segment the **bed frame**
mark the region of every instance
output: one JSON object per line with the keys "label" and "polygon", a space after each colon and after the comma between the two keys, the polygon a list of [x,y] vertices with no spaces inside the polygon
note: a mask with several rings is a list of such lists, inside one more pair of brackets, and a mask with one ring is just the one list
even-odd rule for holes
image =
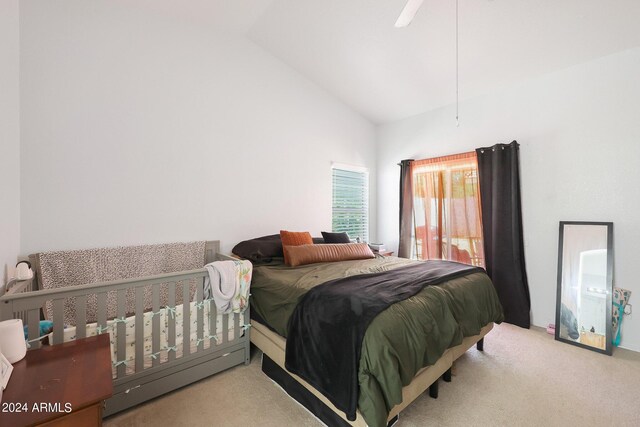
{"label": "bed frame", "polygon": [[[86,310],[87,298],[92,295],[97,296],[97,327],[107,329],[107,292],[117,293],[117,318],[135,315],[135,370],[119,363],[115,363],[114,394],[105,404],[104,417],[116,413],[239,364],[250,364],[250,336],[248,326],[240,324],[240,316],[249,319],[249,307],[243,315],[231,313],[222,316],[222,338],[219,343],[212,337],[216,335],[216,315],[215,304],[211,303],[209,320],[204,318],[204,310],[197,309],[197,343],[192,348],[190,322],[191,303],[204,304],[204,279],[208,274],[205,268],[151,276],[53,289],[35,290],[40,266],[34,264],[36,276],[33,281],[26,281],[8,289],[0,299],[0,320],[22,318],[28,328],[28,339],[31,343],[31,349],[40,348],[39,333],[39,322],[43,318],[42,309],[47,302],[52,302],[53,309],[53,330],[49,344],[55,345],[64,341],[64,303],[67,298],[75,298],[77,338],[84,338],[86,331]],[[144,309],[143,294],[146,286],[151,288],[154,314],[160,311],[160,289],[165,285],[168,291],[167,307],[176,308],[176,292],[183,297],[183,340],[181,353],[176,350],[176,319],[172,316],[167,316],[168,343],[165,360],[155,356],[145,367],[144,358]],[[230,258],[219,254],[219,241],[206,242],[204,257],[205,263]],[[126,354],[126,323],[115,323],[117,330],[116,350],[118,355]],[[160,351],[160,316],[152,316],[152,348],[155,355]],[[135,291],[135,314],[125,313],[126,292],[129,288]],[[210,337],[204,337],[204,321],[209,321]],[[233,325],[233,339],[228,338],[229,325]],[[190,295],[194,281],[196,289],[193,302]],[[38,257],[30,256],[32,261]]]}
{"label": "bed frame", "polygon": [[[393,424],[401,412],[405,408],[424,392],[428,390],[431,397],[438,398],[438,380],[441,376],[446,382],[451,381],[451,368],[454,362],[476,343],[478,350],[483,351],[484,336],[494,327],[492,322],[483,327],[478,335],[466,337],[460,345],[447,349],[435,364],[424,368],[419,371],[410,384],[402,388],[402,402],[391,409],[388,418],[389,425]],[[298,376],[286,370],[285,365],[285,353],[286,339],[274,332],[264,325],[253,319],[251,323],[252,327],[251,342],[255,345],[277,365],[291,378],[301,385],[344,421],[346,425],[357,427],[366,427],[367,424],[358,409],[355,422],[347,420],[345,413],[336,408],[328,399],[311,385]],[[303,401],[299,403],[311,410]]]}

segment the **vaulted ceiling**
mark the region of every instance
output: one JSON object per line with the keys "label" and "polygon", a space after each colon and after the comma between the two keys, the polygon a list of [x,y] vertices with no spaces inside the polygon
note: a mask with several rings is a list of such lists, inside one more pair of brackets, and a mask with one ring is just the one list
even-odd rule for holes
{"label": "vaulted ceiling", "polygon": [[[393,25],[407,0],[192,0],[181,2],[170,0],[134,0],[149,7],[187,19],[203,22],[243,34],[375,123],[393,121],[455,102],[455,0],[425,0],[410,27],[398,29]],[[497,88],[629,48],[640,46],[640,0],[459,0],[460,99],[476,96]]]}

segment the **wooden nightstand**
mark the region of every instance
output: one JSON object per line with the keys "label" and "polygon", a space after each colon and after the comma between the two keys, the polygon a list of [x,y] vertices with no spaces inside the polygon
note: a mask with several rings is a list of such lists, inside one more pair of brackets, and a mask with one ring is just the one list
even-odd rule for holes
{"label": "wooden nightstand", "polygon": [[100,426],[102,422],[103,401],[112,395],[113,389],[109,335],[104,334],[53,346],[44,346],[40,349],[29,351],[24,359],[13,365],[14,369],[0,404],[0,425],[17,427],[42,425],[47,426]]}

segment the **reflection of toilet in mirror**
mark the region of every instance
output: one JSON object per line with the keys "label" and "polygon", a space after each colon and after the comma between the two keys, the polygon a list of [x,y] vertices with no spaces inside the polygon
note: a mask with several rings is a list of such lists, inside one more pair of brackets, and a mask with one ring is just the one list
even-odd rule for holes
{"label": "reflection of toilet in mirror", "polygon": [[579,343],[603,349],[606,347],[605,337],[606,333],[606,311],[607,283],[607,249],[597,249],[580,252],[580,257],[578,277],[578,284],[579,288],[577,305],[578,309],[577,319],[580,332]]}

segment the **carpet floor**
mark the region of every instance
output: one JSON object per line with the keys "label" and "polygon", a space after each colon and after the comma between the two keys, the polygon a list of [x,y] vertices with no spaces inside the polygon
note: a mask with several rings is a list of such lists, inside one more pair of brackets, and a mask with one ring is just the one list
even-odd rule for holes
{"label": "carpet floor", "polygon": [[[527,330],[503,323],[495,327],[485,339],[484,353],[472,348],[454,363],[452,383],[440,382],[439,399],[431,399],[425,393],[401,413],[397,427],[438,426],[610,426],[640,426],[640,353],[616,348],[612,357],[558,342],[539,328]],[[236,367],[106,419],[105,427],[152,426],[164,425],[181,426],[322,426],[320,422],[294,401],[260,371],[261,352],[254,348],[250,365]]]}

